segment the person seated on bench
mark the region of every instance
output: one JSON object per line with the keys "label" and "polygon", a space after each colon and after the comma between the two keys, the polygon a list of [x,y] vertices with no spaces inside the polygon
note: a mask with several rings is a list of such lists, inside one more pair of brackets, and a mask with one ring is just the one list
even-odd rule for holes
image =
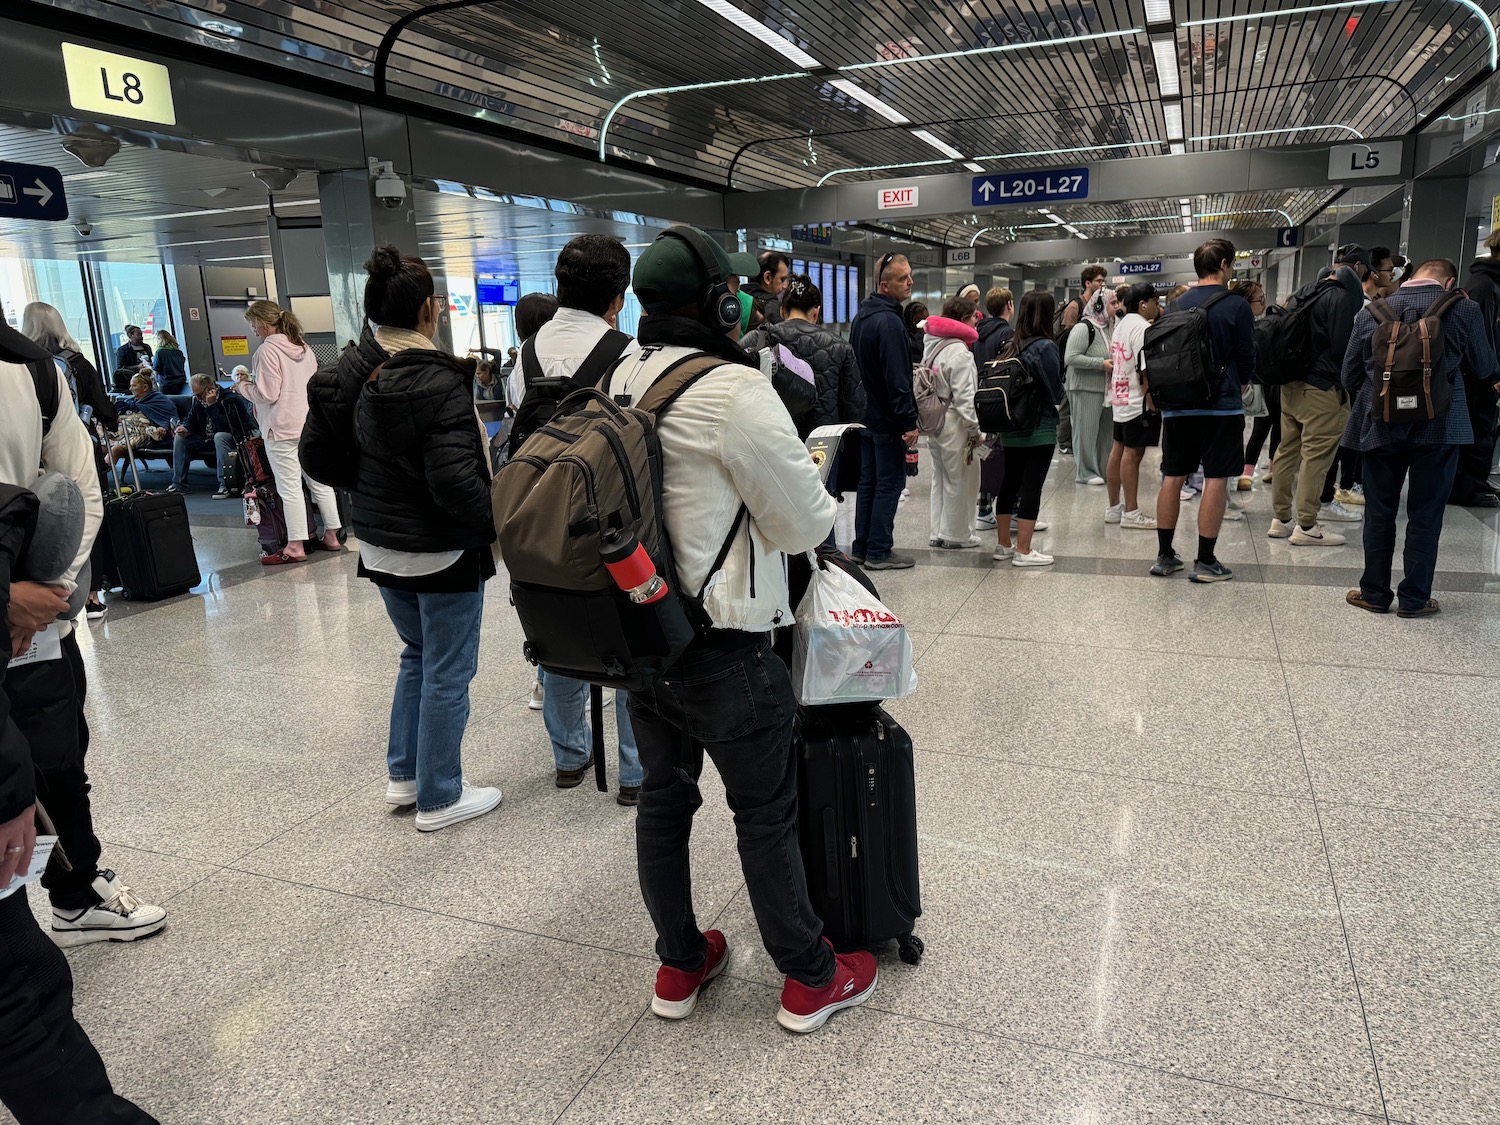
{"label": "person seated on bench", "polygon": [[[160,452],[170,448],[165,440],[178,423],[176,409],[171,400],[156,389],[154,381],[150,376],[138,374],[130,382],[131,397],[120,402],[121,428],[130,427],[130,444],[136,453],[149,451]],[[110,450],[111,463],[119,468],[120,459],[127,455],[127,448],[123,439]]]}
{"label": "person seated on bench", "polygon": [[173,444],[173,479],[168,492],[189,492],[184,479],[190,460],[214,455],[218,479],[218,488],[214,499],[228,498],[232,492],[226,487],[225,470],[230,454],[237,445],[256,430],[255,419],[247,403],[237,395],[223,395],[214,380],[204,374],[193,374],[190,381],[194,402],[182,424],[175,428]]}

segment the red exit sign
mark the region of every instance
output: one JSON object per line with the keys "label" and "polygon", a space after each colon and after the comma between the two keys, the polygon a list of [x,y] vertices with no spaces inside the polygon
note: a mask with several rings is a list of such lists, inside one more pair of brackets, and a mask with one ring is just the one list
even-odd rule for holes
{"label": "red exit sign", "polygon": [[913,185],[879,189],[878,209],[885,210],[913,208],[918,206],[918,187]]}

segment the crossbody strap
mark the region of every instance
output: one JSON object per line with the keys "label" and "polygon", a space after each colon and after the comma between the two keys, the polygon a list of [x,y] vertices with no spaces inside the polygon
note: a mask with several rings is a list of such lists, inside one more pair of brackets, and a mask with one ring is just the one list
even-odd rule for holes
{"label": "crossbody strap", "polygon": [[590,388],[598,386],[602,378],[621,355],[632,337],[615,329],[608,329],[573,374],[572,379],[577,386]]}
{"label": "crossbody strap", "polygon": [[535,336],[534,334],[521,345],[520,355],[523,378],[523,388],[528,390],[535,381],[545,377],[535,352]]}

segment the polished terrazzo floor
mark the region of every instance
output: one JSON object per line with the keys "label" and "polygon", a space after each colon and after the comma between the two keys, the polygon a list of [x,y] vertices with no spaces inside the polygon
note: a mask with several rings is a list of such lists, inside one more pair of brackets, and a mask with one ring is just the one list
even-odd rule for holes
{"label": "polished terrazzo floor", "polygon": [[[805,1039],[775,1026],[778,981],[757,940],[720,791],[710,772],[694,844],[699,917],[731,935],[732,966],[683,1025],[651,1017],[652,933],[634,881],[632,814],[587,787],[557,792],[541,718],[523,702],[531,679],[502,582],[491,584],[465,760],[470,777],[505,789],[501,812],[427,837],[382,804],[384,727],[398,645],[373,589],[356,577],[352,553],[264,575],[231,508],[193,498],[198,545],[209,579],[195,595],[152,607],[121,604],[86,637],[97,820],[110,866],[172,913],[168,930],[148,942],[75,951],[78,1009],[121,1089],[168,1123],[688,1122],[1351,1123],[1374,1120],[1468,1125],[1500,1119],[1500,903],[1494,875],[1500,867],[1500,518],[1448,509],[1438,583],[1443,615],[1413,622],[1358,613],[1342,601],[1361,564],[1358,546],[1312,551],[1265,539],[1269,492],[1249,496],[1250,521],[1226,526],[1219,552],[1238,578],[1212,588],[1147,577],[1156,537],[1102,525],[1103,490],[1074,484],[1068,458],[1056,464],[1044,506],[1056,568],[1026,571],[990,564],[987,552],[927,552],[925,477],[902,510],[897,545],[917,551],[919,568],[876,577],[916,637],[920,691],[891,708],[917,743],[926,961],[913,969],[886,950],[874,999]],[[1187,504],[1178,546],[1190,557],[1193,505]]]}

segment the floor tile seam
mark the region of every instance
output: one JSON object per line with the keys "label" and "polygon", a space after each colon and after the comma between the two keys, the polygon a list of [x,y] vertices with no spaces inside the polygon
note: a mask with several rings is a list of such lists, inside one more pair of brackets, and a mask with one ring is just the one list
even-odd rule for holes
{"label": "floor tile seam", "polygon": [[[1496,673],[1453,669],[1434,670],[1431,666],[1419,667],[1409,667],[1382,665],[1360,665],[1329,661],[1282,658],[1283,667],[1287,665],[1320,669],[1337,669],[1367,673],[1371,672],[1412,674],[1439,677],[1456,677],[1492,681],[1496,679]],[[1441,614],[1435,621],[1441,622]]]}
{"label": "floor tile seam", "polygon": [[[1363,997],[1363,991],[1356,965],[1356,960],[1339,889],[1331,850],[1324,825],[1309,754],[1303,736],[1286,664],[1282,661],[1283,686],[1305,772],[1316,828],[1323,852],[1348,964],[1366,1040],[1382,1113],[1389,1124],[1390,1119],[1388,1103],[1384,1091],[1377,1050]],[[1273,641],[1279,657],[1281,653],[1280,637],[1273,614],[1271,624]],[[1263,586],[1269,611],[1269,588]]]}
{"label": "floor tile seam", "polygon": [[642,1023],[651,1012],[651,1004],[647,1002],[635,1019],[605,1054],[593,1071],[580,1085],[558,1115],[552,1120],[552,1125],[557,1125],[568,1113],[587,1088],[599,1075],[625,1042]]}
{"label": "floor tile seam", "polygon": [[123,848],[132,851],[167,859],[180,860],[212,869],[203,874],[193,877],[189,883],[165,895],[158,895],[148,892],[148,897],[158,902],[166,902],[190,890],[225,870],[225,865],[213,861],[200,859],[154,848],[147,848],[125,843],[121,841],[101,838],[100,842],[106,850],[111,847]]}
{"label": "floor tile seam", "polygon": [[975,569],[976,577],[972,587],[957,604],[950,614],[936,631],[940,637],[985,584],[985,580],[989,572]]}
{"label": "floor tile seam", "polygon": [[1500,830],[1500,818],[1449,812],[1432,809],[1421,809],[1384,805],[1341,798],[1324,798],[1317,799],[1321,806],[1335,811],[1344,808],[1355,808],[1392,814],[1396,816],[1435,821],[1455,821],[1461,824],[1491,830]]}
{"label": "floor tile seam", "polygon": [[[1105,1054],[1100,1054],[1078,1048],[919,1015],[882,1006],[872,1000],[857,1008],[897,1020],[930,1026],[1018,1045],[1034,1050],[1057,1052],[1079,1059],[1140,1071],[1184,1081],[1197,1083],[1368,1118],[1391,1125],[1413,1125],[1408,1122],[1398,1122],[1385,1115],[1235,1083]],[[762,980],[726,972],[723,977],[774,993],[777,987]]]}
{"label": "floor tile seam", "polygon": [[372,773],[369,777],[364,778],[351,786],[339,792],[335,797],[300,819],[292,823],[238,855],[222,866],[238,869],[239,863],[302,827],[341,803],[361,789],[372,787],[380,775]]}
{"label": "floor tile seam", "polygon": [[1083,767],[1044,762],[1007,755],[997,756],[960,751],[918,747],[915,753],[1014,765],[1039,770],[1063,772],[1088,777],[1129,780],[1143,783],[1200,790],[1210,792],[1311,804],[1312,799],[1306,795],[1245,788],[1108,770],[1092,770]]}
{"label": "floor tile seam", "polygon": [[[1155,655],[1169,654],[1213,658],[1225,658],[1223,653],[1193,653],[1180,647],[1164,648],[1153,648],[1142,645],[1092,644],[1087,642],[969,632],[962,629],[945,627],[941,635],[984,640],[1003,640],[1029,644],[1107,652],[1148,653]],[[1280,661],[1274,657],[1234,656],[1235,664],[1262,664],[1271,667],[1279,667]],[[919,629],[918,632],[931,632],[926,629]]]}

